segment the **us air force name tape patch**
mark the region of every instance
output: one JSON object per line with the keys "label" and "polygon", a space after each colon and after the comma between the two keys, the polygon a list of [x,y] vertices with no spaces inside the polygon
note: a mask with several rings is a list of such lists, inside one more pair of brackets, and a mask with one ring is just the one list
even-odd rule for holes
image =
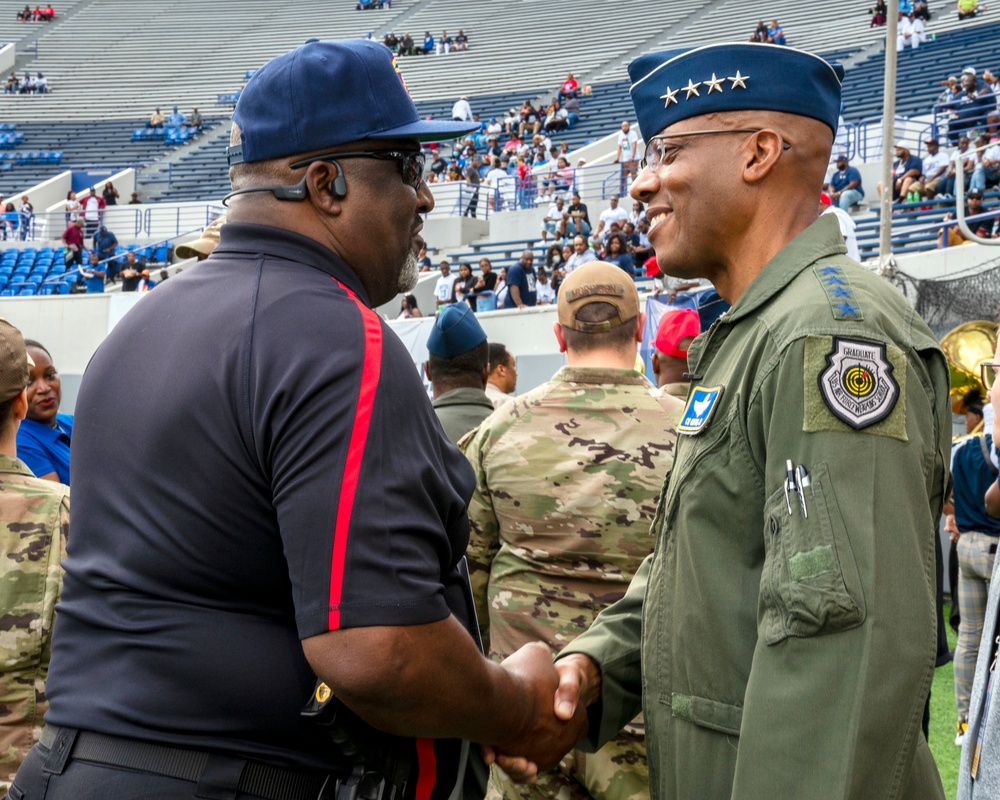
{"label": "us air force name tape patch", "polygon": [[805,337],[803,359],[803,432],[858,432],[868,435],[885,436],[907,442],[906,411],[907,356],[901,349],[892,344],[827,335],[809,335]]}
{"label": "us air force name tape patch", "polygon": [[682,434],[693,435],[698,434],[706,428],[713,417],[719,404],[724,389],[722,385],[714,387],[696,387],[692,390],[677,430]]}
{"label": "us air force name tape patch", "polygon": [[860,321],[864,319],[861,308],[854,294],[853,289],[847,276],[842,267],[836,266],[814,267],[813,271],[829,300],[834,319],[843,320]]}

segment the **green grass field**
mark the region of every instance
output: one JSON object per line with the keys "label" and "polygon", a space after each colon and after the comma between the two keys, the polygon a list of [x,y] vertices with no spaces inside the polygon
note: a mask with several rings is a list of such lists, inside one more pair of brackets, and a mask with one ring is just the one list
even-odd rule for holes
{"label": "green grass field", "polygon": [[[938,767],[944,787],[946,798],[954,798],[957,791],[957,782],[958,768],[961,749],[953,744],[956,733],[955,727],[957,716],[954,693],[953,666],[950,662],[936,670],[932,685],[931,698],[929,745]],[[955,649],[955,634],[950,627],[946,625],[950,649]],[[950,610],[949,606],[945,605],[944,614],[947,621]]]}

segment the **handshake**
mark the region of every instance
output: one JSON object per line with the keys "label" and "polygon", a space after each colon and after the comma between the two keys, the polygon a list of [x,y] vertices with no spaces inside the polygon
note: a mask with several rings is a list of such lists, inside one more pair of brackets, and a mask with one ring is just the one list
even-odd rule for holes
{"label": "handshake", "polygon": [[522,700],[521,714],[522,720],[516,733],[507,740],[483,746],[483,756],[488,764],[495,763],[517,782],[534,782],[539,771],[553,767],[583,737],[587,729],[587,707],[600,697],[601,672],[590,658],[581,654],[572,654],[553,663],[551,651],[544,643],[528,643],[500,664],[513,684],[514,695]]}

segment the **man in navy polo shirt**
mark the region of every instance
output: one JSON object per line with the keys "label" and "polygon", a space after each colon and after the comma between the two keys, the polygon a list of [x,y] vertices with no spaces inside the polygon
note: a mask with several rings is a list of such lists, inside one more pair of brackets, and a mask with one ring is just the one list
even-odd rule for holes
{"label": "man in navy polo shirt", "polygon": [[[45,734],[15,779],[16,796],[58,798],[334,798],[351,766],[325,733],[300,714],[319,676],[342,702],[379,730],[406,738],[394,750],[411,756],[410,788],[427,797],[448,796],[476,742],[495,743],[550,765],[572,744],[577,728],[555,720],[552,699],[558,681],[548,648],[534,648],[499,666],[480,653],[463,555],[468,541],[467,505],[475,481],[468,463],[442,432],[406,348],[372,309],[415,286],[423,216],[435,203],[422,175],[421,141],[451,138],[469,129],[465,123],[421,121],[388,49],[373,41],[311,42],[262,66],[247,83],[234,112],[229,156],[232,203],[219,245],[205,263],[172,279],[127,314],[95,353],[80,388],[73,441],[74,517],[47,689],[50,701]],[[157,424],[124,426],[113,412],[125,397]],[[127,476],[140,476],[157,491],[137,494]]]}
{"label": "man in navy polo shirt", "polygon": [[536,283],[536,275],[533,265],[533,251],[524,249],[518,263],[508,268],[507,277],[508,292],[503,305],[505,309],[530,307],[536,305],[537,300]]}

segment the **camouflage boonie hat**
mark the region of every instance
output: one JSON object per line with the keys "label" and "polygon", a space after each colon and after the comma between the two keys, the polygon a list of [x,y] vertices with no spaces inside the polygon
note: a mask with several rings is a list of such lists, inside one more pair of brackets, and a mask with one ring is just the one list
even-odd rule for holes
{"label": "camouflage boonie hat", "polygon": [[0,318],[0,402],[7,402],[19,394],[29,383],[29,366],[35,366],[27,354],[22,333],[6,319]]}
{"label": "camouflage boonie hat", "polygon": [[[558,320],[561,325],[574,330],[590,333],[605,332],[636,318],[640,312],[639,298],[633,279],[617,265],[608,262],[594,261],[582,265],[571,272],[561,284],[557,300]],[[576,315],[580,309],[594,302],[603,302],[614,306],[618,311],[619,318],[600,322],[577,321]]]}

